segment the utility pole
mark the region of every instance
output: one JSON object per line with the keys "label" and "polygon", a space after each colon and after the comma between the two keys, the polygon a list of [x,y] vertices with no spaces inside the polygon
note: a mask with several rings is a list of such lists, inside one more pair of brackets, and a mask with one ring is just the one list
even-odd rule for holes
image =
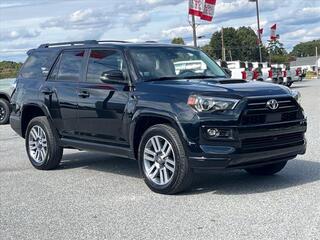
{"label": "utility pole", "polygon": [[221,41],[222,49],[222,60],[225,61],[226,61],[226,56],[224,44],[224,33],[223,28],[222,26],[221,33],[221,39],[222,43]]}
{"label": "utility pole", "polygon": [[317,80],[319,76],[319,72],[318,59],[318,49],[316,45],[316,66],[315,71],[316,69],[316,74]]}
{"label": "utility pole", "polygon": [[191,17],[191,24],[193,31],[193,35],[194,47],[198,48],[197,47],[197,39],[196,28],[195,17],[193,14]]}
{"label": "utility pole", "polygon": [[259,7],[259,3],[258,1],[260,0],[249,0],[249,2],[256,2],[256,7],[257,21],[258,31],[259,47],[259,57],[261,63],[262,61],[262,57],[261,46],[262,42],[261,38],[260,25]]}

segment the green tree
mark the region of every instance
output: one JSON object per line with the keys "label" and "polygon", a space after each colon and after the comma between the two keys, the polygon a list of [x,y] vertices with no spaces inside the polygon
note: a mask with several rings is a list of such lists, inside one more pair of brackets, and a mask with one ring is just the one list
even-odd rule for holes
{"label": "green tree", "polygon": [[185,45],[185,43],[183,39],[184,38],[178,37],[174,38],[173,38],[171,42],[173,44],[178,44]]}
{"label": "green tree", "polygon": [[18,63],[10,61],[1,61],[0,64],[0,79],[5,78],[12,78],[16,77],[17,74],[19,70],[22,65],[22,63]]}
{"label": "green tree", "polygon": [[268,48],[267,46],[268,52],[272,55],[286,55],[287,53],[283,46],[283,44],[278,40],[269,40],[268,43]]}
{"label": "green tree", "polygon": [[298,45],[294,46],[292,52],[289,54],[296,57],[300,57],[313,56],[315,55],[315,48],[318,47],[318,51],[320,51],[320,38],[319,40],[315,40],[307,42],[296,44]]}
{"label": "green tree", "polygon": [[[241,27],[237,29],[231,27],[223,29],[224,40],[224,44],[226,51],[226,60],[230,60],[255,61],[259,61],[259,49],[257,43],[257,36],[253,30],[249,27]],[[222,50],[221,31],[216,31],[212,36],[209,44],[203,47],[203,50],[213,58],[218,59],[222,59]],[[262,56],[265,62],[268,58],[268,53],[265,47],[262,45]]]}

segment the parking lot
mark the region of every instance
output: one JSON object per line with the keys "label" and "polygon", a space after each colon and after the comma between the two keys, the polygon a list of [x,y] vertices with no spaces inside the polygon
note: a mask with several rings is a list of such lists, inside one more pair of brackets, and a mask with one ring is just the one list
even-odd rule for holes
{"label": "parking lot", "polygon": [[302,104],[308,117],[308,131],[307,135],[308,145],[307,153],[290,162],[284,170],[275,176],[263,177],[255,177],[238,170],[222,173],[197,175],[191,191],[173,196],[162,195],[151,192],[140,178],[136,161],[114,157],[101,153],[66,150],[61,167],[53,171],[37,171],[31,165],[24,150],[24,140],[17,136],[8,125],[0,127],[0,238],[4,240],[11,239],[124,239],[320,239],[320,80],[307,80],[294,84],[294,88],[302,93]]}

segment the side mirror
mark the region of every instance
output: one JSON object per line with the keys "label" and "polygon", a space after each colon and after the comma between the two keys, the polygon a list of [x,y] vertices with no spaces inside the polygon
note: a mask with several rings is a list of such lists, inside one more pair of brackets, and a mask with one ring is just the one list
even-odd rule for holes
{"label": "side mirror", "polygon": [[118,70],[112,70],[104,72],[103,72],[100,77],[100,80],[103,82],[109,83],[112,82],[122,84],[120,83],[124,84],[125,82],[125,78],[122,71]]}
{"label": "side mirror", "polygon": [[232,76],[232,71],[229,69],[225,67],[222,68],[224,71],[228,76],[229,77],[231,78]]}

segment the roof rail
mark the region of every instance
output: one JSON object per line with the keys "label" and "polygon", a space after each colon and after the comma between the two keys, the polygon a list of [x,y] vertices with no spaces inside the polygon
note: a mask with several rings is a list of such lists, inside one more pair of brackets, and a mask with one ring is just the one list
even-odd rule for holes
{"label": "roof rail", "polygon": [[99,43],[95,40],[86,40],[84,41],[78,41],[68,42],[52,43],[48,43],[40,45],[39,48],[47,48],[51,47],[66,46],[82,45],[91,44],[95,44]]}
{"label": "roof rail", "polygon": [[52,43],[48,43],[40,45],[39,48],[47,48],[52,47],[67,46],[83,45],[94,44],[112,43],[129,43],[128,41],[114,40],[103,40],[99,41],[95,40],[86,40],[84,41],[76,41],[68,42]]}
{"label": "roof rail", "polygon": [[117,40],[100,40],[96,42],[101,43],[113,43],[111,42],[118,43],[131,43],[129,41]]}

